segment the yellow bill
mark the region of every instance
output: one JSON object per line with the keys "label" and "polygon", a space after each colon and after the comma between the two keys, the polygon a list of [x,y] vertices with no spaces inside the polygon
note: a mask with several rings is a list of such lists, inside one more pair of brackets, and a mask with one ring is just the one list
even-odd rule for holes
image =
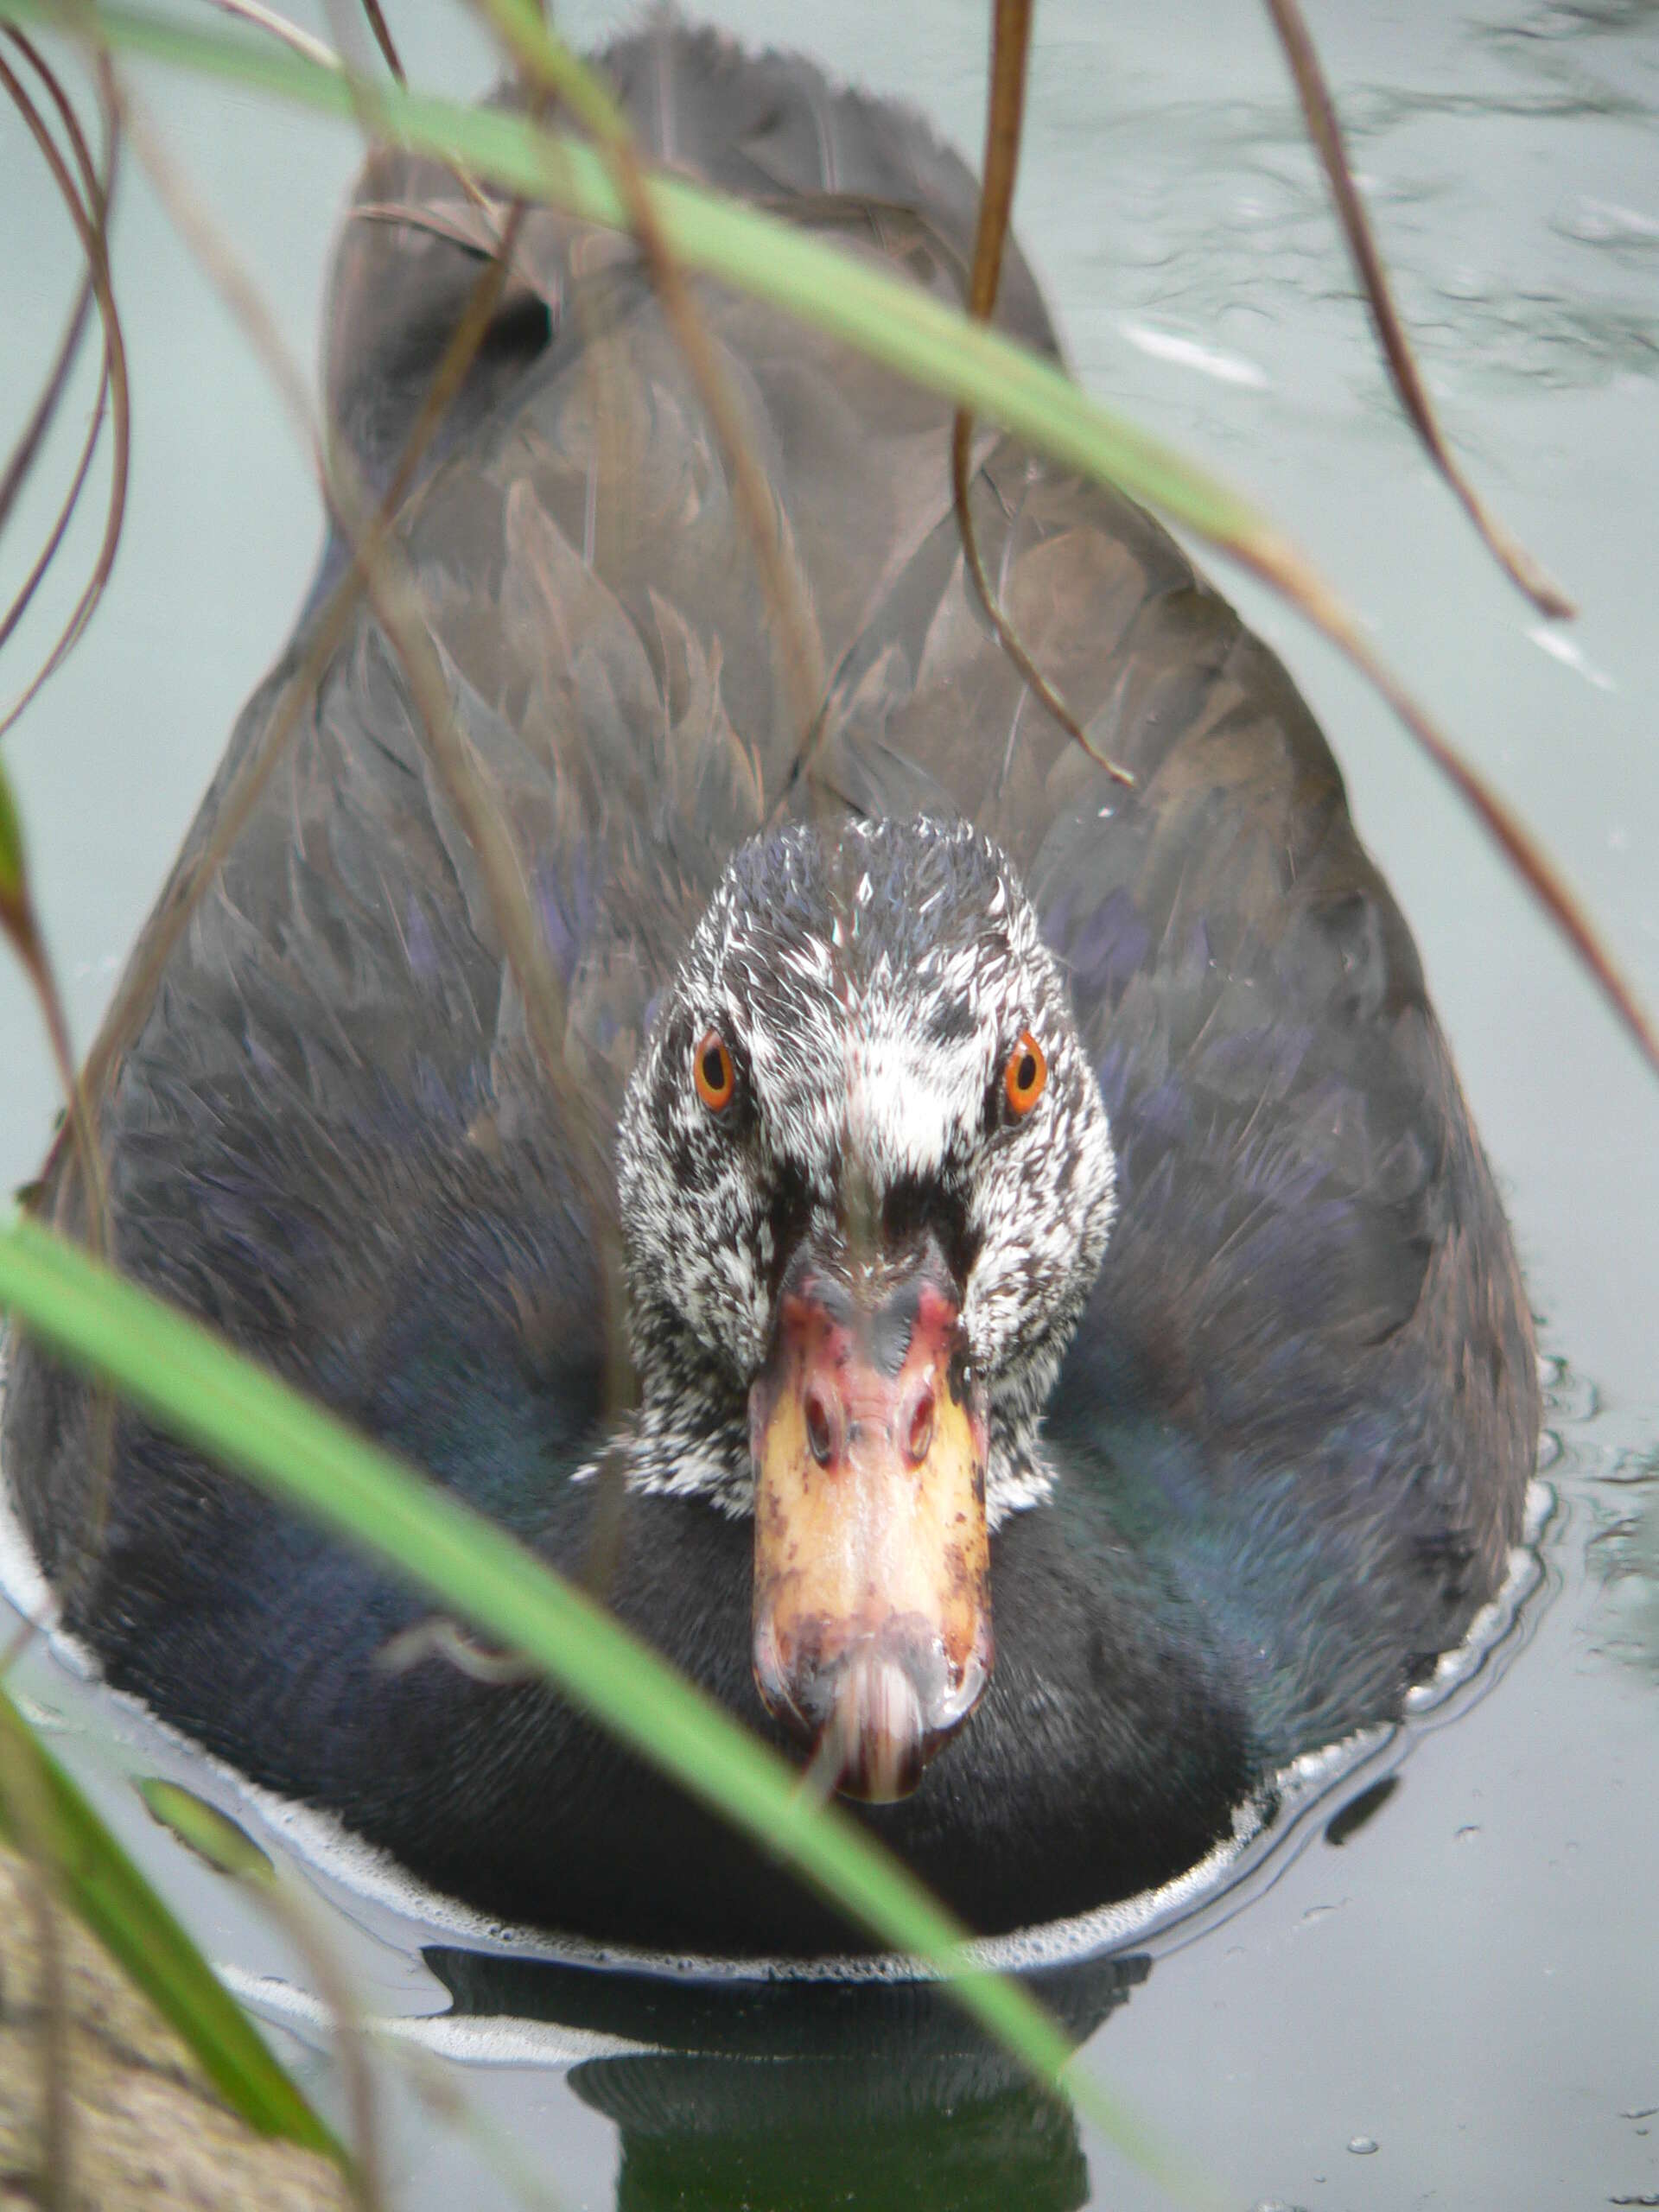
{"label": "yellow bill", "polygon": [[782,1297],[772,1356],[751,1395],[751,1440],[755,1468],[753,1667],[765,1703],[835,1768],[838,1789],[871,1802],[899,1798],[916,1788],[926,1761],[971,1713],[989,1678],[993,1659],[985,1503],[986,1423],[979,1391],[966,1367],[955,1292],[930,1269],[915,1271],[874,1301],[861,1301],[838,1280],[808,1270]]}

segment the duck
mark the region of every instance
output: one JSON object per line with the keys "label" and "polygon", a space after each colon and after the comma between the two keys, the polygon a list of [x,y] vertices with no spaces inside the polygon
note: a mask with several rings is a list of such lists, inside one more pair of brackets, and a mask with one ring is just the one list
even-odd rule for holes
{"label": "duck", "polygon": [[[500,822],[557,987],[561,1080],[552,1082],[486,879],[374,609],[359,602],[97,1096],[118,1262],[504,1525],[826,1788],[981,1934],[1077,1917],[1199,1866],[1300,1755],[1393,1719],[1500,1585],[1521,1522],[1540,1424],[1533,1325],[1510,1234],[1402,915],[1356,833],[1332,753],[1282,664],[1139,505],[982,425],[970,451],[973,524],[1010,619],[1086,734],[1080,747],[1026,686],[974,595],[951,505],[949,406],[776,308],[699,281],[694,295],[764,476],[806,630],[810,744],[724,448],[632,240],[531,209],[484,343],[397,511],[397,531],[461,743]],[[542,1682],[477,1662],[391,1575],[124,1411],[95,1497],[90,1389],[23,1335],[12,1346],[2,1444],[16,1509],[64,1617],[108,1678],[261,1788],[321,1809],[423,1882],[492,1916],[653,1955],[825,1956],[860,1947],[837,1914]],[[597,54],[645,153],[960,305],[977,208],[972,175],[908,107],[833,83],[810,61],[659,20]],[[329,417],[372,490],[384,491],[483,264],[471,206],[439,166],[384,148],[371,155],[336,246],[323,363]],[[135,958],[141,959],[314,645],[348,550],[333,539],[289,648],[243,714]],[[1057,360],[1059,341],[1029,264],[1011,249],[996,312],[1002,329]],[[40,1204],[73,1228],[79,1185],[57,1158]]]}

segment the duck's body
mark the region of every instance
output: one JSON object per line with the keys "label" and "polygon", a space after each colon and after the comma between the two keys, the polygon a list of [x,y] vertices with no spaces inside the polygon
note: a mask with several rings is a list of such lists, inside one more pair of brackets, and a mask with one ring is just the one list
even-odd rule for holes
{"label": "duck's body", "polygon": [[[1008,856],[1059,965],[1116,1154],[1110,1239],[1046,1414],[1041,1484],[992,1511],[995,1664],[980,1706],[911,1796],[863,1815],[977,1927],[999,1929],[1078,1911],[1179,1872],[1228,1832],[1237,1801],[1298,1751],[1385,1717],[1497,1586],[1518,1523],[1538,1426],[1530,1323],[1507,1230],[1399,912],[1356,838],[1327,747],[1282,670],[1141,512],[983,432],[973,503],[988,566],[1044,670],[1137,785],[1127,791],[1049,722],[976,611],[950,507],[947,410],[778,315],[709,290],[700,296],[747,409],[817,623],[828,725],[816,788],[800,780],[785,669],[717,446],[632,249],[537,215],[519,247],[545,302],[514,294],[404,528],[459,725],[507,815],[567,992],[570,1066],[609,1131],[642,1039],[737,847],[781,822],[965,817]],[[549,1099],[473,862],[378,627],[362,615],[338,653],[103,1100],[122,1262],[452,1484],[568,1571],[589,1560],[607,1425],[594,1207],[614,1215],[613,1174]],[[85,1389],[20,1343],[8,1390],[4,1452],[29,1534],[111,1675],[263,1783],[329,1807],[429,1879],[503,1914],[644,1945],[726,1952],[844,1947],[832,1918],[538,1686],[480,1682],[437,1658],[389,1672],[376,1658],[423,1604],[137,1422],[124,1422],[97,1568],[73,1573],[84,1521]],[[905,113],[829,90],[813,70],[664,29],[607,58],[647,145],[957,298],[975,202],[968,175]],[[618,1612],[738,1715],[777,1736],[754,1688],[754,1532],[742,1511],[655,1484],[630,1491],[606,1592]],[[383,478],[480,264],[461,246],[376,219],[348,227],[334,289],[329,383],[369,473]],[[187,866],[308,644],[308,625],[244,719],[180,864]],[[364,197],[449,202],[441,174],[387,161]],[[1004,319],[1031,343],[1054,343],[1028,273],[1004,283]]]}

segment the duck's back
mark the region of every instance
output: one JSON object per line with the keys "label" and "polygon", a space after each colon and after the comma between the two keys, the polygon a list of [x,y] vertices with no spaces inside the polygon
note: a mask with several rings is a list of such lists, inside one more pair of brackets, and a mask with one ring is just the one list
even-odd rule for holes
{"label": "duck's back", "polygon": [[[1163,1836],[1121,1854],[1122,1887],[1218,1827],[1215,1796],[1320,1738],[1384,1714],[1494,1586],[1515,1535],[1538,1420],[1529,1321],[1506,1229],[1398,911],[1355,837],[1330,752],[1281,668],[1140,510],[982,429],[972,505],[987,566],[1029,648],[1134,790],[1067,740],[1022,686],[966,584],[949,488],[949,409],[778,312],[701,284],[696,294],[773,493],[823,709],[812,776],[800,777],[800,714],[727,461],[631,243],[532,211],[495,326],[406,511],[404,542],[458,732],[502,819],[556,969],[569,1067],[607,1130],[653,1001],[733,849],[766,823],[812,808],[969,815],[1024,872],[1096,1059],[1119,1154],[1119,1211],[1106,1266],[1051,1411],[1059,1517],[1016,1515],[993,1563],[1001,1663],[976,1730],[1011,1729],[1064,1622],[1045,1548],[1071,1514],[1123,1609],[1096,1652],[1107,1704],[1147,1621],[1190,1662],[1231,1735]],[[593,1447],[604,1397],[593,1246],[615,1207],[608,1160],[550,1109],[481,874],[384,632],[360,609],[277,760],[102,1099],[122,1260],[559,1554],[549,1503]],[[406,1853],[414,1765],[367,1786],[353,1774],[350,1727],[384,1726],[385,1688],[363,1692],[335,1751],[297,1747],[345,1676],[412,1606],[134,1423],[125,1427],[99,1573],[76,1584],[75,1613],[118,1676],[276,1783],[327,1797]],[[812,67],[660,26],[604,57],[646,149],[958,302],[971,250],[976,188],[915,116],[830,86]],[[431,164],[376,156],[337,257],[327,373],[332,405],[370,480],[383,486],[481,267],[469,203]],[[10,1471],[45,1564],[61,1574],[80,1544],[85,1394],[21,1345],[4,1436]],[[278,716],[315,634],[321,589],[284,661],[247,709],[160,913]],[[1028,344],[1055,345],[1030,272],[1013,256],[999,313]],[[748,1663],[702,1662],[689,1628],[677,1653],[741,1708]],[[270,1664],[298,1619],[306,1649]]]}

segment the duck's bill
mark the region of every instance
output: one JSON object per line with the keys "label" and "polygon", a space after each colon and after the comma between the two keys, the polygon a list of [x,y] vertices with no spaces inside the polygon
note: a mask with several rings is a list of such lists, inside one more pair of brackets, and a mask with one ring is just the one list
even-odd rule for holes
{"label": "duck's bill", "polygon": [[805,1743],[843,1794],[878,1802],[903,1796],[915,1788],[929,1758],[970,1714],[989,1677],[993,1656],[985,1507],[986,1422],[979,1388],[967,1375],[955,1289],[934,1269],[911,1272],[873,1305],[807,1268],[784,1292],[773,1354],[751,1395],[751,1440],[755,1467],[753,1669],[762,1700]]}

